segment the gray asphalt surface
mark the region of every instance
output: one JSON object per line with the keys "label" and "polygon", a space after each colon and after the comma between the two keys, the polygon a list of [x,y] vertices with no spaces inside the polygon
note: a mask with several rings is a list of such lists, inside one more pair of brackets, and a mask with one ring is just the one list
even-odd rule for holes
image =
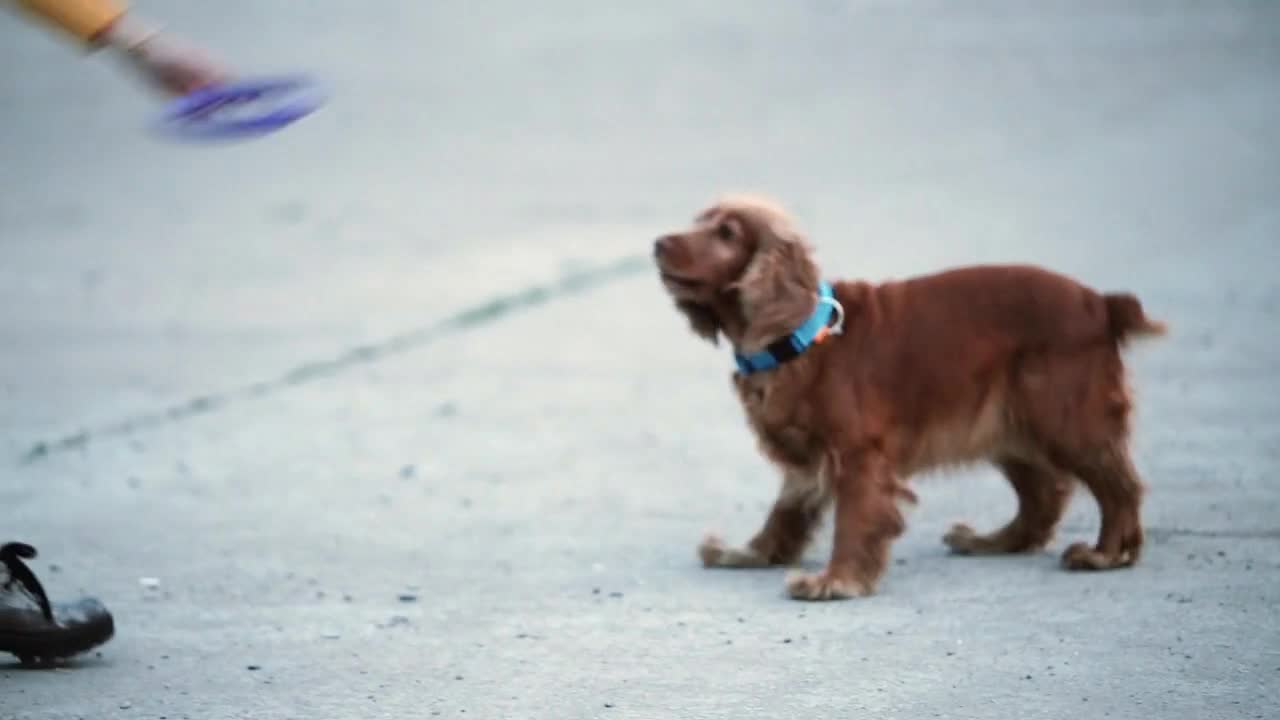
{"label": "gray asphalt surface", "polygon": [[[142,126],[158,105],[108,58],[88,58],[17,18],[0,23],[0,535],[38,545],[37,569],[58,598],[90,591],[115,610],[120,634],[98,654],[57,672],[0,665],[0,718],[830,718],[1274,718],[1280,716],[1280,491],[1274,477],[1280,454],[1280,282],[1280,4],[1267,2],[852,2],[452,3],[222,2],[148,2],[142,8],[249,72],[310,70],[332,86],[332,103],[287,132],[253,143],[211,149],[158,142]],[[817,606],[785,599],[781,572],[704,572],[694,545],[711,528],[738,542],[757,528],[778,484],[752,443],[728,388],[729,357],[687,334],[643,260],[650,241],[724,190],[767,191],[795,209],[830,273],[881,279],[977,261],[1033,261],[1102,287],[1134,290],[1174,334],[1129,353],[1140,400],[1136,461],[1150,485],[1148,552],[1133,571],[1081,576],[1057,570],[1057,553],[1098,527],[1093,501],[1079,493],[1059,540],[1043,555],[995,559],[948,558],[939,537],[955,519],[993,527],[1013,514],[1013,493],[984,468],[930,478],[878,596]],[[816,568],[830,549],[825,533],[806,558]]]}

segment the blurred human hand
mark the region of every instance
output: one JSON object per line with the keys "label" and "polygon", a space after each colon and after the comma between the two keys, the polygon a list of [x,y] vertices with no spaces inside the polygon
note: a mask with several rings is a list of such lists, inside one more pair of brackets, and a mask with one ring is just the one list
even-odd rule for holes
{"label": "blurred human hand", "polygon": [[162,92],[173,95],[182,95],[204,87],[226,81],[230,78],[229,70],[199,48],[154,26],[125,14],[103,33],[102,40],[106,46],[120,53],[150,86]]}

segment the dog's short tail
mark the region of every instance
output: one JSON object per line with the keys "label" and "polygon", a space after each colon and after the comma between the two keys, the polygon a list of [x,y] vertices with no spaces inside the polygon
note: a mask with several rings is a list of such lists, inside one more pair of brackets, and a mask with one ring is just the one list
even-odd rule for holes
{"label": "dog's short tail", "polygon": [[1145,313],[1140,302],[1134,295],[1127,293],[1110,293],[1104,295],[1110,333],[1115,340],[1122,344],[1131,339],[1164,335],[1168,331],[1165,323],[1149,318]]}

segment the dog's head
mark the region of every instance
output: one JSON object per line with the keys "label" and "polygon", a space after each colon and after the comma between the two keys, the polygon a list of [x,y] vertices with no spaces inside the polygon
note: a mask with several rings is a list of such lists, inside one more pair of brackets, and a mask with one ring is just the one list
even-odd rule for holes
{"label": "dog's head", "polygon": [[757,197],[739,196],[721,199],[697,215],[692,227],[657,238],[653,255],[665,288],[688,319],[694,332],[715,343],[722,332],[737,346],[745,348],[761,347],[776,337],[790,332],[811,313],[819,282],[819,271],[811,258],[809,246],[787,213],[773,202]]}

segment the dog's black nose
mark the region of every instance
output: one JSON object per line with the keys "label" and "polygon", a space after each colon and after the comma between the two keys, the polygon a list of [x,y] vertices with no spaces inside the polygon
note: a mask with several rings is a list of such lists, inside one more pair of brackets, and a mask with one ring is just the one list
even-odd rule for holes
{"label": "dog's black nose", "polygon": [[654,243],[654,249],[653,251],[655,256],[660,256],[668,252],[673,241],[671,236],[667,235],[656,239]]}

